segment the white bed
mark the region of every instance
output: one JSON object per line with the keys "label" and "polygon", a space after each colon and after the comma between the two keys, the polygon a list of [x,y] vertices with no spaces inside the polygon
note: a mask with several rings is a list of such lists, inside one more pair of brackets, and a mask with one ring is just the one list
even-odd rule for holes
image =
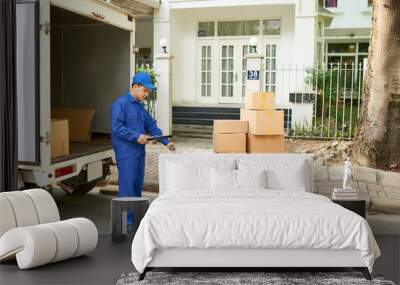
{"label": "white bed", "polygon": [[362,270],[366,278],[370,278],[374,260],[381,254],[366,220],[358,215],[332,202],[327,198],[313,193],[313,161],[310,155],[282,154],[278,155],[224,154],[173,154],[160,156],[159,166],[160,184],[160,197],[153,202],[141,223],[132,243],[132,261],[135,267],[141,274],[140,279],[144,278],[146,271],[156,267],[285,267],[354,267]]}

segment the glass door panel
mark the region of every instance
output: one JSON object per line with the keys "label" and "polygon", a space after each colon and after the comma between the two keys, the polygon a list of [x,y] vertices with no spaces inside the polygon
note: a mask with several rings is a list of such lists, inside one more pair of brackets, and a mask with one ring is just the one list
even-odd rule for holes
{"label": "glass door panel", "polygon": [[277,45],[275,44],[266,44],[265,47],[265,75],[264,90],[267,92],[275,92],[276,90],[276,81],[277,53],[276,48],[277,50]]}
{"label": "glass door panel", "polygon": [[241,47],[239,41],[225,40],[220,42],[220,88],[220,96],[219,103],[242,103],[241,90],[241,80],[239,80],[239,76],[241,68]]}

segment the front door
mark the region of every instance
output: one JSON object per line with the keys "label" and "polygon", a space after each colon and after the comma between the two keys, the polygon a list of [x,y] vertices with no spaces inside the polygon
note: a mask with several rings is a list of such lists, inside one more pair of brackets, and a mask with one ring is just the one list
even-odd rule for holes
{"label": "front door", "polygon": [[240,42],[233,40],[221,40],[219,46],[219,71],[219,103],[242,103],[241,88],[241,69],[241,57]]}
{"label": "front door", "polygon": [[[249,39],[239,39],[231,40],[219,39],[215,46],[213,40],[204,40],[199,43],[198,50],[198,65],[199,69],[197,81],[199,98],[199,102],[210,103],[221,103],[242,104],[245,95],[247,68],[246,56],[249,52]],[[274,39],[267,39],[260,41],[257,47],[257,52],[263,56],[262,69],[260,76],[262,91],[273,92],[277,92],[277,85],[278,78],[277,74],[278,52],[278,45],[279,41]]]}
{"label": "front door", "polygon": [[[249,52],[249,42],[248,38],[243,40],[220,40],[220,47],[220,103],[243,103],[245,93],[247,69],[247,65],[246,56]],[[266,46],[260,43],[257,48],[258,52],[263,53],[262,49]]]}

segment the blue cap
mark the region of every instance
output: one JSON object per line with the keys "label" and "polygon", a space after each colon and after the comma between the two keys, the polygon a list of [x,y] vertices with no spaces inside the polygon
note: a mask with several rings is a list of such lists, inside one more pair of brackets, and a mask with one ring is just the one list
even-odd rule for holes
{"label": "blue cap", "polygon": [[135,74],[132,79],[132,84],[140,84],[147,88],[147,89],[152,90],[156,89],[156,88],[153,83],[151,77],[148,73],[143,72],[139,72]]}

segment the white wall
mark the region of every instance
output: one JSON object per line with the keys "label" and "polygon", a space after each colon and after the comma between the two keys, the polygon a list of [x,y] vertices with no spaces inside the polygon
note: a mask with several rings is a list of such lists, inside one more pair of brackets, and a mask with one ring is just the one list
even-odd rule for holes
{"label": "white wall", "polygon": [[145,19],[140,19],[136,20],[136,47],[143,48],[152,48],[153,46],[153,19],[151,18],[143,18]]}
{"label": "white wall", "polygon": [[[244,0],[246,1],[240,0],[168,0],[171,4],[171,9],[177,9],[200,8],[220,7],[237,6],[242,6],[263,5],[276,5],[295,4],[297,0]],[[305,0],[308,1],[316,1],[314,0]]]}
{"label": "white wall", "polygon": [[281,19],[281,31],[280,42],[281,64],[288,64],[293,62],[294,37],[295,5],[282,5],[280,6],[257,6],[206,8],[193,9],[171,10],[170,25],[171,29],[170,36],[171,52],[174,57],[172,64],[172,81],[173,103],[196,103],[196,76],[197,68],[196,64],[197,36],[197,25],[199,21],[216,20],[240,20],[263,19]]}
{"label": "white wall", "polygon": [[294,104],[290,103],[290,107],[292,110],[292,128],[294,128],[296,123],[300,126],[311,126],[312,122],[313,114],[313,104]]}
{"label": "white wall", "polygon": [[[96,110],[92,126],[92,132],[109,133],[109,110],[113,101],[125,91],[129,90],[130,74],[130,32],[107,25],[95,26],[67,27],[60,29],[52,28],[52,43],[51,50],[54,61],[52,63],[52,89],[51,99],[52,107],[59,108],[92,108]],[[62,42],[56,35],[62,33]],[[59,55],[60,59],[56,59],[53,55]]]}
{"label": "white wall", "polygon": [[371,24],[371,18],[370,14],[371,8],[368,7],[368,0],[350,0],[344,1],[338,0],[338,8],[326,8],[334,14],[334,17],[331,24],[328,28],[336,29],[347,28],[370,28]]}

